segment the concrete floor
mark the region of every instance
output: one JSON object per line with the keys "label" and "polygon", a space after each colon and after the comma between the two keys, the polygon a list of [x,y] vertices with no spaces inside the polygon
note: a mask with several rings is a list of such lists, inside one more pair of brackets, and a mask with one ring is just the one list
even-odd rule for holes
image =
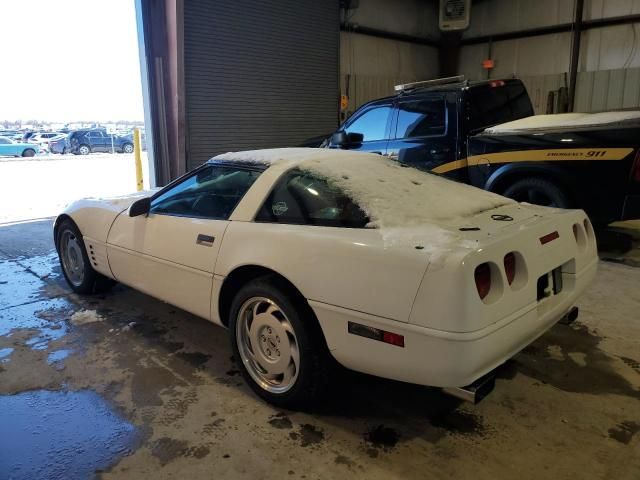
{"label": "concrete floor", "polygon": [[596,282],[580,301],[581,315],[575,326],[557,326],[507,364],[494,392],[478,406],[465,405],[432,389],[381,380],[347,372],[335,381],[331,399],[319,412],[303,413],[277,410],[257,399],[243,383],[234,364],[225,331],[191,315],[122,286],[103,296],[79,297],[71,293],[63,281],[51,241],[51,220],[0,227],[0,479],[88,478],[97,470],[102,478],[266,478],[412,478],[625,479],[640,479],[640,269],[619,262],[601,262]]}

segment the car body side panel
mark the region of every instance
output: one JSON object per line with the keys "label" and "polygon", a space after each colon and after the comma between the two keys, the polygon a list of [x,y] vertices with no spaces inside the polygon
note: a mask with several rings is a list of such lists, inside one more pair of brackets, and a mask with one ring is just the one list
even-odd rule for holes
{"label": "car body side panel", "polygon": [[231,222],[224,236],[215,273],[222,276],[228,276],[235,268],[246,265],[257,265],[271,269],[287,278],[308,299],[323,302],[404,322],[408,320],[414,298],[419,284],[428,264],[428,254],[409,246],[386,248],[379,231],[372,229],[356,229],[245,222]]}
{"label": "car body side panel", "polygon": [[[220,245],[229,221],[154,214],[146,216],[129,217],[121,214],[115,221],[108,236],[107,249],[111,269],[117,280],[209,320],[213,271]],[[206,236],[208,242],[198,241],[199,236]]]}

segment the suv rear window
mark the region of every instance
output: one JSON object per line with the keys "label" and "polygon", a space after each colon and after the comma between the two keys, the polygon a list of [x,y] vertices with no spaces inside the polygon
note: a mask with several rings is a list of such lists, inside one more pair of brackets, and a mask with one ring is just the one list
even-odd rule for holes
{"label": "suv rear window", "polygon": [[534,112],[526,89],[521,82],[506,81],[503,85],[493,87],[489,84],[471,87],[467,92],[467,102],[469,113],[469,131],[475,131],[499,124],[531,116]]}

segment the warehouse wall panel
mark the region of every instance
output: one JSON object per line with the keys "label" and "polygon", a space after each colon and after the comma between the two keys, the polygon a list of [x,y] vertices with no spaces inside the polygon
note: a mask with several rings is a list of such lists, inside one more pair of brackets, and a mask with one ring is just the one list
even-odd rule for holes
{"label": "warehouse wall panel", "polygon": [[[392,94],[394,85],[406,82],[435,78],[439,75],[438,51],[436,47],[405,41],[360,34],[355,31],[341,31],[340,52],[341,93],[349,97],[348,108],[344,118],[365,102]],[[401,34],[436,41],[440,34],[438,27],[438,2],[426,2],[422,0],[360,0],[355,8],[343,15],[343,21],[350,25],[359,25],[385,32]]]}
{"label": "warehouse wall panel", "polygon": [[[606,109],[631,108],[637,107],[636,90],[632,85],[631,77],[637,80],[635,71],[640,65],[640,24],[628,24],[589,29],[582,32],[581,51],[579,59],[575,111],[598,111]],[[523,78],[531,93],[536,113],[544,113],[549,92],[565,85],[564,79],[569,70],[571,41],[571,33],[565,32],[494,42],[491,48],[491,57],[496,63],[489,75],[481,66],[481,61],[489,57],[489,43],[467,45],[463,46],[460,58],[459,71],[471,79],[479,79],[517,76]],[[521,0],[484,0],[474,3],[471,12],[471,27],[464,33],[464,38],[511,32],[539,27],[567,24],[572,21],[574,0],[543,0],[536,2]],[[640,13],[640,0],[585,0],[584,19],[588,20],[621,16]]]}

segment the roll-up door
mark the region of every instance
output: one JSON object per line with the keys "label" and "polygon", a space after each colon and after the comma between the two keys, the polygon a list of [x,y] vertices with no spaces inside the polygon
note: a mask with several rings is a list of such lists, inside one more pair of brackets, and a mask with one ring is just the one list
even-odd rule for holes
{"label": "roll-up door", "polygon": [[254,0],[184,0],[184,54],[185,114],[187,126],[187,158],[189,170],[218,153],[246,149],[295,146],[308,138],[332,132],[338,124],[339,12],[338,0],[280,0],[276,1]]}

